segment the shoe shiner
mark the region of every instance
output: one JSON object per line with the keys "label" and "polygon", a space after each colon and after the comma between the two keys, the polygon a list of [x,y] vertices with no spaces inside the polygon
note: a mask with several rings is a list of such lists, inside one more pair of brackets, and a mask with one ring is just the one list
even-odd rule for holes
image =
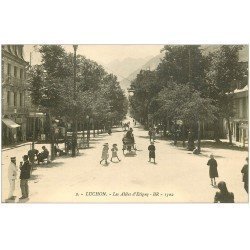
{"label": "shoe shiner", "polygon": [[9,165],[8,172],[8,176],[10,187],[9,191],[9,195],[8,199],[12,200],[16,197],[13,196],[15,189],[15,184],[17,176],[18,168],[17,170],[16,161],[16,157],[11,157],[11,161]]}
{"label": "shoe shiner", "polygon": [[151,158],[153,158],[154,162],[155,163],[156,163],[155,160],[155,151],[156,149],[154,145],[154,144],[153,140],[148,147],[149,153],[149,162],[151,162]]}
{"label": "shoe shiner", "polygon": [[112,159],[115,158],[117,158],[120,162],[121,160],[119,158],[117,154],[118,149],[117,144],[113,144],[113,146],[111,150],[112,152],[111,162],[113,162]]}
{"label": "shoe shiner", "polygon": [[108,151],[109,153],[109,147],[108,143],[105,143],[103,146],[102,155],[100,163],[101,164],[104,160],[106,165],[109,163],[107,161],[109,157]]}
{"label": "shoe shiner", "polygon": [[211,185],[214,186],[216,185],[216,181],[215,178],[218,177],[217,165],[217,161],[214,159],[214,155],[212,154],[211,153],[210,158],[207,163],[207,164],[209,167],[209,176],[211,180]]}

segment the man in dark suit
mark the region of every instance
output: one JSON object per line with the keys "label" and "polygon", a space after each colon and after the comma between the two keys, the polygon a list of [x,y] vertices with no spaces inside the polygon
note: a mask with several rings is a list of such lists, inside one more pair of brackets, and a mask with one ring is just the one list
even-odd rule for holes
{"label": "man in dark suit", "polygon": [[28,159],[28,155],[24,155],[23,157],[24,163],[20,163],[20,171],[21,169],[20,178],[20,186],[22,194],[22,197],[18,198],[21,199],[25,199],[29,197],[29,192],[28,181],[30,177],[31,167],[31,165]]}

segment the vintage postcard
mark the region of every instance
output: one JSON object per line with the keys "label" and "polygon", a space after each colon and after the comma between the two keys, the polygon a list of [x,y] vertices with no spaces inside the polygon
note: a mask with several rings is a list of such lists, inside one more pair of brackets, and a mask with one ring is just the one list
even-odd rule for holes
{"label": "vintage postcard", "polygon": [[242,203],[248,203],[248,65],[249,56],[248,45],[207,45],[176,45],[172,44],[152,45],[87,45],[80,44],[66,45],[15,45],[2,44],[1,49],[2,109],[2,188],[1,199],[2,203]]}

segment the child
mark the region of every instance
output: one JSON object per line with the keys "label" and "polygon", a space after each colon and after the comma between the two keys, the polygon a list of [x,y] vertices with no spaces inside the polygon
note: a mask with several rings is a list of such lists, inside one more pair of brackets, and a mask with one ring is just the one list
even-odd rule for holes
{"label": "child", "polygon": [[151,158],[153,158],[154,162],[154,165],[156,163],[155,160],[155,149],[156,151],[154,144],[154,142],[151,142],[151,145],[148,146],[149,154],[149,162],[151,162]]}
{"label": "child", "polygon": [[108,163],[107,161],[109,157],[108,151],[109,151],[108,143],[105,143],[103,146],[102,154],[102,158],[100,162],[101,165],[102,161],[105,161],[106,166]]}
{"label": "child", "polygon": [[117,144],[113,144],[113,148],[111,149],[112,153],[111,162],[113,162],[112,159],[115,158],[116,158],[120,161],[121,161],[118,156],[117,154],[118,148],[117,149]]}

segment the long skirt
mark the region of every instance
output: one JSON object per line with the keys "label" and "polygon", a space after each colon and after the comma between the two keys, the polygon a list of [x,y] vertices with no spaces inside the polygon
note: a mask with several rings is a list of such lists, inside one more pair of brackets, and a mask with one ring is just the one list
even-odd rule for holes
{"label": "long skirt", "polygon": [[214,178],[219,176],[218,175],[217,166],[210,166],[209,170],[209,174],[210,178]]}

